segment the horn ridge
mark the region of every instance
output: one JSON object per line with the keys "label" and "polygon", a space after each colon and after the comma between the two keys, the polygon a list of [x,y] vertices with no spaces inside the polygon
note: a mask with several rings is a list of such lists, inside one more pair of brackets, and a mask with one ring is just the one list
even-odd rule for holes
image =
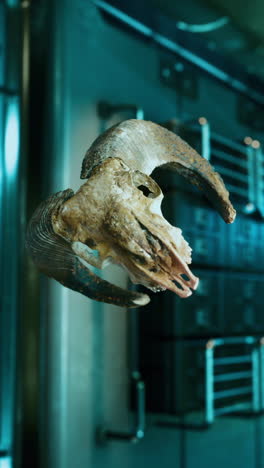
{"label": "horn ridge", "polygon": [[117,157],[121,159],[132,169],[138,170],[148,175],[150,175],[156,167],[168,166],[171,169],[176,171],[190,182],[203,191],[205,195],[212,203],[226,222],[230,223],[234,221],[236,213],[229,199],[229,193],[225,187],[222,179],[207,160],[201,157],[198,153],[176,134],[157,124],[149,121],[131,119],[120,123],[112,127],[98,137],[86,153],[83,160],[82,167],[81,178],[88,178],[95,167],[103,162],[106,158]]}
{"label": "horn ridge", "polygon": [[114,285],[102,279],[92,272],[81,262],[79,258],[73,251],[70,243],[54,231],[52,221],[60,209],[64,202],[71,198],[75,193],[69,189],[62,192],[56,193],[40,204],[29,222],[26,238],[26,247],[38,269],[48,276],[53,278],[65,286],[95,300],[112,304],[123,307],[138,307],[147,304],[150,300],[147,295],[135,292],[131,292]]}
{"label": "horn ridge", "polygon": [[56,193],[40,204],[34,213],[29,223],[26,236],[26,247],[30,254],[34,262],[41,271],[49,276],[53,276],[56,271],[59,278],[62,273],[62,271],[71,268],[74,254],[71,250],[69,243],[53,231],[52,218],[66,200],[72,197],[74,193],[72,190],[68,189],[64,191]]}

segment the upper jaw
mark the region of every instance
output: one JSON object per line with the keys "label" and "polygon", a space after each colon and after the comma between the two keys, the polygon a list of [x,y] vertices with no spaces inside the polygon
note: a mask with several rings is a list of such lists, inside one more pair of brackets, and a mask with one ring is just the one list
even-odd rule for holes
{"label": "upper jaw", "polygon": [[179,255],[177,257],[178,262],[177,267],[175,261],[176,255],[173,253],[174,265],[170,270],[167,269],[163,262],[157,263],[155,269],[151,265],[144,265],[141,263],[135,261],[129,262],[125,261],[122,265],[126,266],[131,279],[135,283],[139,283],[154,291],[155,292],[167,289],[172,291],[182,298],[187,298],[192,294],[192,290],[196,290],[200,281],[190,270],[187,264],[181,259]]}
{"label": "upper jaw", "polygon": [[[150,187],[157,198],[150,199],[143,196],[141,191],[129,190],[129,185],[109,193],[101,190],[101,185],[97,186],[98,196],[94,186],[90,187],[92,179],[83,185],[71,199],[65,203],[60,215],[57,233],[74,243],[78,241],[98,251],[99,255],[96,259],[96,263],[99,267],[103,267],[108,259],[125,267],[133,282],[141,284],[152,290],[160,290],[169,289],[181,297],[187,297],[191,295],[193,290],[197,288],[198,280],[191,272],[188,266],[191,261],[191,249],[181,234],[181,230],[170,225],[163,217],[160,207],[162,195],[156,186]],[[100,211],[97,204],[90,201],[103,196],[104,209]],[[94,264],[95,260],[91,253],[81,252],[88,262]],[[123,194],[125,189],[126,197],[130,194],[130,199],[124,201]],[[132,174],[128,173],[126,177],[130,180]],[[134,181],[140,183],[142,179]],[[139,177],[138,172],[135,177]]]}
{"label": "upper jaw", "polygon": [[174,292],[179,296],[183,298],[189,297],[192,293],[198,287],[199,279],[193,274],[188,266],[191,262],[191,254],[192,250],[188,243],[183,237],[181,229],[171,226],[162,216],[155,215],[144,219],[145,229],[148,235],[148,240],[152,247],[152,258],[155,264],[156,268],[154,272],[149,268],[144,265],[139,266],[140,270],[147,277],[150,284],[144,284],[148,287],[155,290],[160,289],[168,289]]}
{"label": "upper jaw", "polygon": [[[147,228],[145,222],[145,226],[141,227],[141,235],[137,238],[135,233],[132,252],[130,243],[127,248],[116,246],[112,256],[113,261],[122,265],[127,271],[132,281],[137,284],[141,284],[155,292],[167,289],[172,291],[182,298],[187,298],[192,294],[192,290],[197,289],[199,280],[190,270],[187,263],[191,263],[191,249],[181,234],[181,229],[169,227],[177,233],[177,248],[174,240],[171,236],[171,233],[166,230],[166,237],[160,228],[155,232]],[[142,243],[142,231],[143,231],[146,242]]]}

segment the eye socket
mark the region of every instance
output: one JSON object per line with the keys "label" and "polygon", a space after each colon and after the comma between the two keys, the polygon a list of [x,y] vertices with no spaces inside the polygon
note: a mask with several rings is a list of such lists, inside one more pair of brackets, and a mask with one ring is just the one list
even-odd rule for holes
{"label": "eye socket", "polygon": [[147,187],[143,185],[141,185],[137,187],[143,194],[145,196],[151,198],[150,194],[151,195],[153,195],[153,192]]}
{"label": "eye socket", "polygon": [[150,198],[154,198],[158,197],[162,193],[160,188],[156,182],[150,177],[145,174],[144,174],[139,171],[133,171],[131,174],[132,182],[136,188],[142,192],[145,197]]}

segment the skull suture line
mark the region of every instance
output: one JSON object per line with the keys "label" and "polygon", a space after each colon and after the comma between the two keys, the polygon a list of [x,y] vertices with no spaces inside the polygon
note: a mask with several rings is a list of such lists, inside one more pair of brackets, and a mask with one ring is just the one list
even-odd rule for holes
{"label": "skull suture line", "polygon": [[97,139],[84,158],[81,177],[88,179],[75,194],[70,189],[56,194],[41,205],[34,214],[28,229],[27,244],[35,263],[46,274],[56,279],[69,288],[76,290],[94,299],[123,306],[134,307],[146,304],[149,300],[147,295],[126,291],[100,279],[88,269],[88,263],[102,269],[108,261],[122,265],[128,272],[133,282],[139,283],[155,291],[170,289],[183,298],[189,297],[198,284],[198,279],[191,272],[188,266],[191,262],[191,248],[184,239],[180,229],[172,226],[163,218],[160,207],[163,196],[160,188],[149,175],[157,166],[168,165],[204,190],[227,223],[235,219],[235,211],[232,206],[222,180],[209,164],[182,140],[174,134],[156,124],[144,121],[130,120],[113,127]]}

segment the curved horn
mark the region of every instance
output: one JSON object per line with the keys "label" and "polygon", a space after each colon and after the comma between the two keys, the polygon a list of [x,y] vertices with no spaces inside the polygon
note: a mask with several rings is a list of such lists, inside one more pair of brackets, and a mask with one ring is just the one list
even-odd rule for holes
{"label": "curved horn", "polygon": [[107,282],[90,271],[80,260],[71,248],[71,244],[65,240],[54,231],[52,222],[63,203],[73,196],[74,192],[69,189],[64,191],[56,193],[40,205],[35,212],[29,224],[27,233],[26,246],[30,253],[36,266],[46,275],[55,279],[63,285],[78,292],[92,299],[125,307],[136,307],[144,305],[150,301],[147,295],[134,292],[130,292]]}
{"label": "curved horn", "polygon": [[176,171],[202,190],[227,223],[232,223],[236,217],[236,212],[229,199],[229,194],[219,174],[215,172],[212,166],[184,141],[180,137],[161,126],[152,122],[140,120],[127,120],[111,128],[97,138],[85,155],[82,166],[81,177],[83,179],[88,178],[92,170],[105,159],[111,157],[117,157],[122,159],[130,168],[139,170],[149,176],[155,168],[161,166],[167,166]]}

